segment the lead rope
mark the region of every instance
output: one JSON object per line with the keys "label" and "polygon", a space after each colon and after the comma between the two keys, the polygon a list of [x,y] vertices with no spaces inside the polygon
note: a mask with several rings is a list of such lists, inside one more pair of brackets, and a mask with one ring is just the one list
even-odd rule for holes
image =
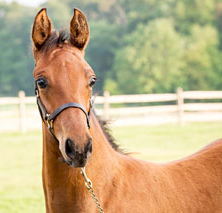
{"label": "lead rope", "polygon": [[104,212],[94,192],[92,187],[92,183],[91,181],[87,176],[85,171],[85,167],[81,168],[81,173],[84,179],[85,183],[85,185],[87,189],[90,193],[94,202],[96,205],[100,213],[104,213]]}

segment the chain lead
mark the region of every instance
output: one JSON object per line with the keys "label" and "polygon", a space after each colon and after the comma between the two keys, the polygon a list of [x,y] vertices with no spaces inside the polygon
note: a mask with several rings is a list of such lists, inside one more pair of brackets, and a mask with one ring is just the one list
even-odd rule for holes
{"label": "chain lead", "polygon": [[87,176],[85,171],[85,167],[81,168],[81,173],[84,179],[86,188],[87,188],[91,195],[93,199],[93,200],[97,207],[100,213],[104,213],[102,208],[94,192],[92,187],[92,183],[91,181]]}

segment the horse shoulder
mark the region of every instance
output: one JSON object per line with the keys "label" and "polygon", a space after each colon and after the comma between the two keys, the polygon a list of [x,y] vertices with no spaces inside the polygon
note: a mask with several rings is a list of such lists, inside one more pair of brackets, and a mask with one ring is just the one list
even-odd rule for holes
{"label": "horse shoulder", "polygon": [[174,199],[183,206],[187,208],[192,208],[191,212],[196,210],[202,208],[203,211],[207,212],[213,209],[216,211],[218,209],[222,211],[222,152],[222,139],[219,139],[211,143],[192,155],[180,160],[169,163],[164,166],[164,170],[170,178],[170,181],[168,181],[169,187],[173,189]]}

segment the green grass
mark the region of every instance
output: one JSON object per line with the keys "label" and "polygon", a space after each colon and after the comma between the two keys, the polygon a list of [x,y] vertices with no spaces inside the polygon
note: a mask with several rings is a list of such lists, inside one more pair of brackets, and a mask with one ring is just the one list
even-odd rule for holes
{"label": "green grass", "polygon": [[24,135],[17,133],[0,133],[0,213],[15,213],[19,212],[23,213],[27,212],[37,213],[44,212],[44,206],[43,193],[41,185],[41,136],[39,131],[37,132],[30,132]]}
{"label": "green grass", "polygon": [[193,153],[214,140],[222,137],[222,123],[190,123],[180,127],[177,125],[167,124],[169,125],[153,126],[131,126],[122,128],[120,127],[113,127],[113,133],[117,141],[125,151],[130,152],[135,156],[139,158],[151,161],[160,162],[164,162],[178,159],[184,157]]}
{"label": "green grass", "polygon": [[[41,135],[40,131],[33,131],[26,134],[14,133],[0,133],[0,213],[40,213],[45,212],[42,186],[41,181],[41,152],[42,148]],[[221,137],[222,123],[194,123],[192,124],[187,124],[182,127],[178,127],[177,125],[147,126],[113,127],[112,130],[113,134],[122,148],[130,152],[134,152],[136,157],[157,162],[161,162],[178,159],[196,151],[208,143],[220,137]]]}

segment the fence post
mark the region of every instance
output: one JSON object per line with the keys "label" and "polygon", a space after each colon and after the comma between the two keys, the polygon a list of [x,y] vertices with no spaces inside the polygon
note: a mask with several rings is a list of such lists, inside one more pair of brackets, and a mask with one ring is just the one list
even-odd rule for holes
{"label": "fence post", "polygon": [[109,106],[110,108],[109,103],[109,98],[110,94],[109,91],[105,91],[104,94],[104,101],[103,116],[105,120],[108,120],[109,118]]}
{"label": "fence post", "polygon": [[26,114],[25,111],[25,92],[23,91],[19,91],[18,95],[19,97],[19,128],[20,132],[25,133],[26,133],[25,115]]}
{"label": "fence post", "polygon": [[184,103],[183,93],[183,89],[179,87],[177,90],[177,96],[178,112],[178,123],[180,126],[183,125],[184,121],[183,116],[184,118],[184,111],[183,107]]}

